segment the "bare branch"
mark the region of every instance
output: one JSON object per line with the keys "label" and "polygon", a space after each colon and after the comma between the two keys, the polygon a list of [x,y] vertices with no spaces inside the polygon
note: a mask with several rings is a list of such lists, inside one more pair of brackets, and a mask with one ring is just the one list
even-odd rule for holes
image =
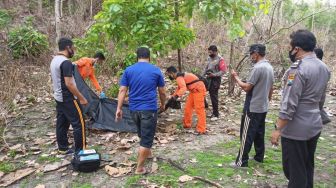
{"label": "bare branch", "polygon": [[269,39],[271,36],[271,32],[273,24],[274,18],[275,10],[280,2],[282,2],[282,0],[278,0],[275,5],[273,9],[271,20],[270,26],[269,29]]}

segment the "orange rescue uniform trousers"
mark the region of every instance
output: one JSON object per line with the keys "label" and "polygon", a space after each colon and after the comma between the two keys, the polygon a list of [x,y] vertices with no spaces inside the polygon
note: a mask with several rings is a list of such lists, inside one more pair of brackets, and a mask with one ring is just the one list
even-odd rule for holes
{"label": "orange rescue uniform trousers", "polygon": [[178,85],[177,89],[173,95],[181,96],[185,93],[187,88],[190,92],[190,93],[187,98],[185,106],[184,116],[183,125],[184,123],[184,128],[191,128],[192,124],[192,115],[194,110],[195,110],[198,120],[196,127],[197,132],[201,133],[205,133],[206,129],[206,114],[205,110],[204,99],[206,95],[206,89],[204,83],[201,81],[196,82],[187,86],[185,85],[195,80],[198,80],[198,77],[196,75],[189,73],[184,73],[184,76],[178,76],[176,79]]}

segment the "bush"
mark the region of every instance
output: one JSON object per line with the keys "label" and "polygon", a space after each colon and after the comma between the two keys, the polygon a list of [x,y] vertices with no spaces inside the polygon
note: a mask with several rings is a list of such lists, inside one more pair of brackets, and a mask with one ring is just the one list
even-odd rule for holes
{"label": "bush", "polygon": [[25,25],[20,27],[19,27],[10,31],[9,33],[8,42],[8,46],[14,58],[16,59],[24,57],[38,57],[44,52],[48,49],[48,42],[47,37],[43,34],[39,32],[30,25]]}
{"label": "bush", "polygon": [[112,84],[112,86],[107,90],[106,95],[110,98],[117,98],[119,91],[119,85],[117,84]]}
{"label": "bush", "polygon": [[12,18],[8,11],[4,9],[0,9],[0,29],[2,29],[6,28],[9,24],[11,22]]}

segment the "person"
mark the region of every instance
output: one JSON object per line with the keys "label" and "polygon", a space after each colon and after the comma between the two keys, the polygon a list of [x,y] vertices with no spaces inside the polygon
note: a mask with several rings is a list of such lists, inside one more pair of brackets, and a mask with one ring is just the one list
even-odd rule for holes
{"label": "person", "polygon": [[155,133],[157,122],[157,87],[158,89],[161,103],[160,110],[164,111],[166,96],[164,87],[165,85],[163,76],[159,68],[150,63],[150,50],[144,46],[137,49],[137,54],[138,62],[133,65],[128,67],[123,74],[120,83],[120,87],[118,97],[118,103],[115,120],[120,120],[122,117],[122,107],[126,94],[129,88],[129,108],[133,119],[137,127],[138,136],[140,137],[140,145],[137,162],[137,166],[135,174],[146,174],[147,172],[144,166],[146,159],[152,157],[151,149]]}
{"label": "person", "polygon": [[265,119],[267,114],[269,101],[271,100],[273,91],[274,75],[273,68],[266,58],[265,60],[266,48],[263,44],[252,44],[249,49],[250,57],[254,66],[248,78],[246,83],[241,81],[236,72],[232,69],[232,77],[241,88],[246,92],[247,92],[241,120],[241,124],[240,135],[241,145],[235,162],[230,165],[234,167],[248,167],[249,153],[254,142],[255,153],[254,160],[262,163],[264,158],[265,148],[264,138],[265,132]]}
{"label": "person", "polygon": [[59,38],[58,45],[59,51],[56,56],[52,59],[50,66],[53,88],[53,93],[56,104],[57,117],[56,124],[56,135],[59,153],[64,154],[69,154],[74,152],[69,147],[67,134],[70,124],[71,124],[73,128],[73,132],[75,147],[75,152],[78,152],[86,146],[85,135],[85,122],[83,118],[82,109],[82,105],[89,104],[85,98],[80,92],[77,88],[74,78],[74,67],[72,63],[68,58],[73,57],[74,53],[74,46],[72,40],[68,38]]}
{"label": "person", "polygon": [[327,84],[330,78],[330,73],[326,65],[318,59],[313,51],[316,45],[316,39],[313,33],[307,30],[297,30],[290,35],[290,45],[289,58],[293,63],[290,68],[286,82],[283,96],[281,100],[279,116],[275,125],[275,129],[272,133],[271,138],[271,144],[278,145],[280,134],[281,136],[282,158],[283,170],[286,177],[289,180],[288,185],[289,188],[300,187],[313,188],[314,166],[314,156],[318,139],[321,133],[322,127],[322,123],[319,106],[319,102],[324,102],[326,93]]}
{"label": "person", "polygon": [[[220,88],[221,80],[221,78],[227,70],[227,67],[225,63],[223,58],[218,54],[218,50],[216,45],[211,45],[208,49],[209,56],[207,60],[207,64],[204,70],[203,75],[203,76],[207,78],[209,84],[210,85],[206,86],[209,91],[212,106],[213,110],[211,116],[209,117],[213,119],[211,120],[217,120],[219,116],[218,103],[218,92]],[[206,105],[207,107],[207,102]]]}
{"label": "person", "polygon": [[188,89],[189,94],[185,104],[184,117],[183,124],[184,128],[192,128],[192,118],[193,110],[195,110],[198,118],[196,129],[197,134],[206,134],[206,116],[204,100],[206,93],[206,89],[204,83],[195,75],[191,73],[186,72],[182,73],[177,72],[177,69],[173,66],[167,67],[166,73],[169,77],[170,80],[176,80],[178,86],[176,90],[170,97],[173,98],[177,98],[183,96]]}
{"label": "person", "polygon": [[105,57],[103,53],[101,52],[97,52],[94,56],[93,58],[83,57],[73,63],[76,64],[78,68],[78,70],[81,76],[84,80],[88,78],[90,79],[98,93],[99,93],[101,98],[104,98],[105,94],[106,93],[102,92],[102,89],[97,80],[95,74],[95,67],[97,64],[101,64],[104,60],[105,62]]}

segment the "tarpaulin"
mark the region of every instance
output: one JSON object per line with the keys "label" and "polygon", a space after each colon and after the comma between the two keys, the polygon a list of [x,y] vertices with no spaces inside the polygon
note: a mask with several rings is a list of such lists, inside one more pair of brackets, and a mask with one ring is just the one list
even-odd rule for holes
{"label": "tarpaulin", "polygon": [[92,120],[89,125],[92,128],[108,130],[122,132],[137,132],[136,126],[131,117],[129,109],[127,104],[123,104],[122,111],[123,109],[123,117],[121,121],[115,122],[115,115],[117,107],[117,100],[105,98],[106,99],[100,99],[85,82],[80,75],[76,65],[74,71],[74,76],[76,83],[77,87],[82,94],[88,101],[88,105],[83,106],[83,110],[84,114],[88,115]]}

